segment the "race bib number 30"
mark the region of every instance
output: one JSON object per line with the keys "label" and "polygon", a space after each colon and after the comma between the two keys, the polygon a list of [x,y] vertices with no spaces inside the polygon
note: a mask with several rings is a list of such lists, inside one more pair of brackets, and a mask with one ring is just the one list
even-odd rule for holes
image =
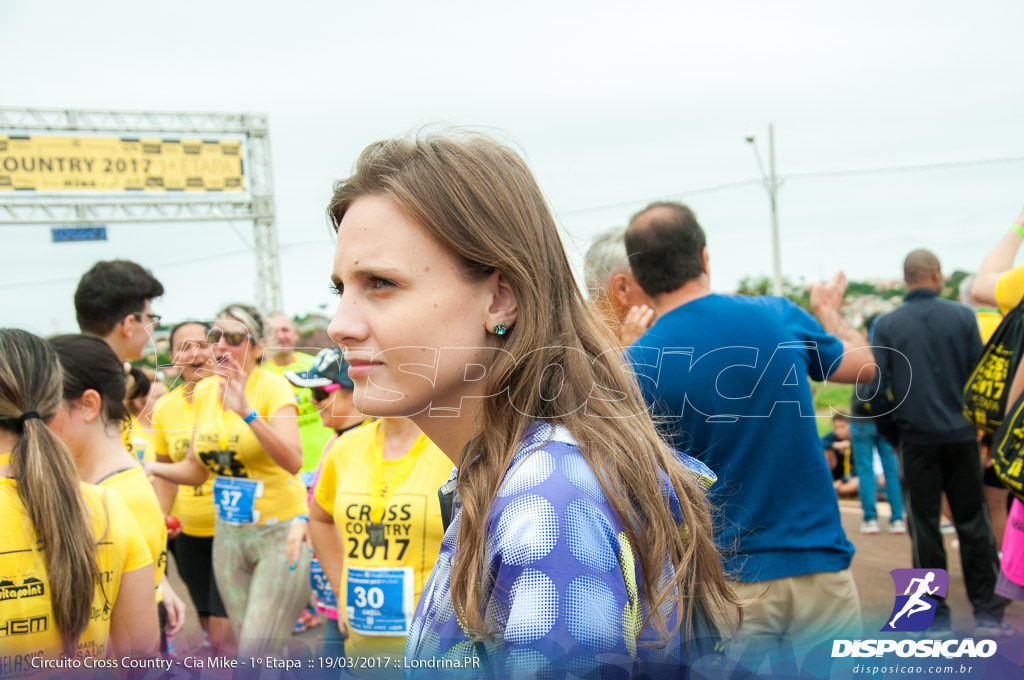
{"label": "race bib number 30", "polygon": [[410,567],[393,569],[377,568],[357,568],[347,567],[346,612],[349,626],[360,634],[368,636],[407,636],[413,609],[413,573]]}
{"label": "race bib number 30", "polygon": [[255,499],[262,497],[264,485],[262,481],[238,478],[221,477],[217,476],[213,484],[213,493],[217,516],[222,521],[239,524],[251,524],[259,521],[259,513],[254,510]]}

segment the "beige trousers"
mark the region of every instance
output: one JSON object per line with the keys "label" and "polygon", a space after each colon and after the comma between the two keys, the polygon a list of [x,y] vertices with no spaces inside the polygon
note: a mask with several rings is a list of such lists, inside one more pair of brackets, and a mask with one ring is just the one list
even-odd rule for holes
{"label": "beige trousers", "polygon": [[824,572],[752,583],[734,582],[733,587],[742,599],[755,599],[763,593],[763,598],[743,609],[744,619],[738,632],[728,646],[728,655],[755,673],[766,660],[776,669],[782,664],[796,660],[818,645],[826,644],[830,647],[833,639],[858,639],[862,632],[861,610],[857,588],[850,569],[837,572]]}

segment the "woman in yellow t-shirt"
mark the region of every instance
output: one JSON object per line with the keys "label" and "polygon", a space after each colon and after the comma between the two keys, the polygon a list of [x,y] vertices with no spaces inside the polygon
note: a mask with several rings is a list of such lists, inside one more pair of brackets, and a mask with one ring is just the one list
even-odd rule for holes
{"label": "woman in yellow t-shirt", "polygon": [[[211,479],[197,486],[174,484],[159,478],[153,478],[163,511],[180,521],[180,533],[168,544],[176,562],[178,572],[187,587],[213,651],[230,657],[235,655],[235,643],[226,609],[221,599],[214,574],[212,557],[215,517]],[[208,336],[210,327],[206,322],[186,321],[173,327],[169,336],[171,360],[180,371],[180,382],[157,402],[153,410],[153,449],[157,462],[180,462],[187,457],[195,426],[194,402],[197,386],[203,378],[212,375],[212,354]]]}
{"label": "woman in yellow t-shirt", "polygon": [[310,597],[309,554],[306,550],[296,568],[290,570],[284,553],[291,522],[307,516],[305,489],[297,475],[303,459],[297,421],[297,409],[291,385],[284,378],[262,368],[259,361],[264,347],[265,324],[259,312],[248,305],[232,304],[222,311],[211,331],[215,375],[198,383],[193,398],[195,426],[190,452],[181,463],[147,463],[150,473],[179,484],[201,485],[212,472],[216,518],[213,556],[215,577],[243,658],[278,652],[291,636],[292,627]]}
{"label": "woman in yellow t-shirt", "polygon": [[165,580],[167,532],[166,523],[155,492],[137,459],[125,449],[120,430],[130,417],[124,402],[127,389],[124,366],[109,345],[98,336],[79,334],[57,336],[49,339],[63,366],[63,401],[51,426],[69,448],[82,481],[107,488],[117,493],[134,516],[145,537],[154,566],[154,597],[161,616],[161,651],[166,651],[166,639],[180,630],[184,622],[184,605]]}
{"label": "woman in yellow t-shirt", "polygon": [[[149,656],[156,651],[159,636],[155,602],[150,596],[153,586],[152,561],[136,522],[116,494],[79,482],[71,454],[46,425],[61,410],[62,374],[55,351],[43,340],[25,331],[4,328],[0,332],[0,518],[0,630],[4,633],[0,647],[0,675],[11,678],[54,673],[55,669],[71,668],[69,659],[104,658],[113,652],[120,656]],[[54,665],[42,667],[43,660]]]}
{"label": "woman in yellow t-shirt", "polygon": [[[314,491],[309,531],[320,562],[335,591],[339,612],[349,632],[345,653],[350,658],[403,657],[411,616],[440,550],[443,528],[437,489],[449,478],[453,464],[410,419],[388,418],[348,431],[336,440],[327,455]],[[401,664],[392,662],[384,668],[400,669]]]}

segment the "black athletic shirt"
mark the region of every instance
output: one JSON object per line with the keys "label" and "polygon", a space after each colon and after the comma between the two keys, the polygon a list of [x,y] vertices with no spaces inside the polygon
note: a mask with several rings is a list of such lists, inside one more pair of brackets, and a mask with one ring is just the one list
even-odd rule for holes
{"label": "black athletic shirt", "polygon": [[884,387],[890,388],[897,406],[895,416],[901,440],[915,444],[961,443],[976,440],[976,431],[962,416],[962,390],[983,349],[977,322],[971,309],[963,304],[940,298],[933,290],[920,288],[909,291],[900,307],[880,317],[875,325],[872,344]]}

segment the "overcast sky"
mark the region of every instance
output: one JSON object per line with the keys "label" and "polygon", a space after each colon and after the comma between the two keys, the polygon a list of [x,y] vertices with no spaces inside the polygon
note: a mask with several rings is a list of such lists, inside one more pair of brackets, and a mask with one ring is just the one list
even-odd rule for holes
{"label": "overcast sky", "polygon": [[[713,288],[728,292],[744,274],[768,274],[772,268],[768,193],[757,181],[710,193],[696,190],[760,177],[746,133],[755,132],[767,165],[767,124],[775,123],[777,171],[786,181],[779,194],[783,273],[794,281],[819,279],[842,267],[854,279],[899,276],[903,255],[917,247],[933,248],[947,270],[974,269],[1024,205],[1024,161],[860,175],[808,177],[814,173],[1024,157],[1024,55],[1019,44],[1024,8],[1021,2],[594,2],[196,2],[60,2],[0,0],[0,41],[8,63],[0,89],[0,106],[264,112],[269,116],[286,313],[302,314],[336,302],[326,292],[334,247],[323,215],[333,181],[347,175],[360,150],[372,141],[438,122],[497,130],[521,147],[550,202],[571,258],[578,267],[592,237],[657,198],[680,198],[695,210],[708,235]],[[168,320],[210,315],[225,302],[255,299],[251,224],[110,225],[104,243],[52,244],[46,226],[0,226],[0,324],[45,333],[75,330],[72,296],[79,275],[98,259],[130,258],[152,269],[168,292],[152,306]]]}

